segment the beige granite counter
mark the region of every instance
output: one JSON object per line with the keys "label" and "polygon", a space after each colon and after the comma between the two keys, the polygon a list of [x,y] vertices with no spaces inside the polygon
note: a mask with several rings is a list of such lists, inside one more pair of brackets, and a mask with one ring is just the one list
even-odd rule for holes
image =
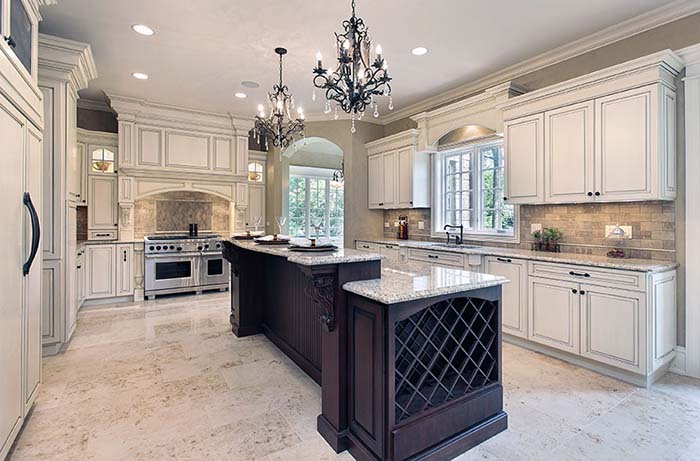
{"label": "beige granite counter", "polygon": [[431,266],[424,263],[406,262],[402,263],[383,261],[382,266],[381,278],[368,280],[348,282],[342,287],[347,291],[387,305],[419,299],[428,298],[449,294],[460,293],[510,283],[506,278],[499,276],[467,271],[460,269]]}
{"label": "beige granite counter", "polygon": [[671,262],[641,259],[616,259],[600,256],[571,253],[560,253],[538,252],[528,250],[466,245],[462,246],[454,245],[447,246],[443,243],[434,241],[421,241],[390,239],[356,239],[359,241],[398,245],[399,247],[414,248],[457,253],[516,258],[556,263],[569,264],[644,272],[661,272],[674,269],[680,265],[676,262]]}
{"label": "beige granite counter", "polygon": [[232,239],[228,240],[234,245],[249,250],[284,257],[289,261],[293,263],[305,266],[313,266],[333,264],[342,264],[358,262],[377,261],[384,259],[385,257],[379,254],[364,252],[351,249],[341,248],[333,251],[314,253],[304,253],[291,251],[287,245],[261,245],[250,240],[241,240]]}

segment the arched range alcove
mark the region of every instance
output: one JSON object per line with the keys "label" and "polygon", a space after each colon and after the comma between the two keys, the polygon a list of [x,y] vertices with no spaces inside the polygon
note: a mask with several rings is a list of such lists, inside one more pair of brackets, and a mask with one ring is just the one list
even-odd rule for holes
{"label": "arched range alcove", "polygon": [[283,189],[283,214],[287,219],[285,229],[292,237],[327,237],[342,246],[344,231],[344,183],[342,179],[344,151],[337,144],[325,138],[319,137],[309,137],[297,141],[282,152],[282,165],[285,170],[284,177],[287,185]]}

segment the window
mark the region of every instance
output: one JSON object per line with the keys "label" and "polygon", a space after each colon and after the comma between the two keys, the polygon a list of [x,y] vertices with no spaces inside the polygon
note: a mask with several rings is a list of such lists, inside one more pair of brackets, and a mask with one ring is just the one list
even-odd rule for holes
{"label": "window", "polygon": [[434,196],[434,218],[435,226],[432,233],[444,235],[444,225],[463,225],[465,234],[474,234],[474,238],[517,239],[516,224],[516,211],[513,206],[504,204],[504,159],[503,142],[500,140],[466,146],[442,152],[436,155],[436,190]]}
{"label": "window", "polygon": [[289,195],[288,207],[289,213],[289,232],[292,237],[317,237],[314,226],[321,229],[319,236],[327,237],[341,244],[344,230],[344,192],[343,183],[335,182],[331,179],[333,170],[303,167],[296,168],[292,166],[290,170]]}
{"label": "window", "polygon": [[115,173],[115,153],[109,149],[103,148],[92,149],[91,158],[91,163],[92,171],[98,173]]}
{"label": "window", "polygon": [[263,177],[264,168],[262,163],[258,162],[250,162],[248,166],[248,180],[251,182],[256,182],[260,183],[263,182],[264,176]]}
{"label": "window", "polygon": [[11,0],[10,7],[10,35],[14,42],[13,50],[24,67],[31,73],[32,55],[32,43],[33,25],[29,15],[23,4],[22,0]]}

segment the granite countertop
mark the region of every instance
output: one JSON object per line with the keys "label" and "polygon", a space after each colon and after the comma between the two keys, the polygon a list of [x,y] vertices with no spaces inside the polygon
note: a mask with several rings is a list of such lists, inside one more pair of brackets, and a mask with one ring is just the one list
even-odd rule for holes
{"label": "granite countertop", "polygon": [[466,271],[461,269],[432,266],[423,263],[407,262],[402,263],[396,262],[382,261],[381,279],[348,282],[342,287],[347,291],[387,305],[450,294],[458,293],[510,283],[506,278],[499,276]]}
{"label": "granite countertop", "polygon": [[341,248],[334,251],[315,253],[303,253],[290,251],[288,246],[284,245],[277,246],[271,245],[261,245],[249,240],[242,240],[230,239],[231,243],[241,248],[262,253],[269,254],[286,258],[289,262],[305,266],[312,266],[332,264],[341,264],[358,262],[379,261],[386,257],[379,254],[364,252],[352,249]]}
{"label": "granite countertop", "polygon": [[438,251],[466,254],[517,258],[554,263],[569,264],[644,272],[661,272],[673,269],[679,266],[677,262],[642,259],[615,259],[604,256],[589,255],[573,253],[560,253],[540,252],[528,250],[482,246],[447,246],[443,243],[432,241],[421,241],[390,239],[383,238],[377,239],[356,239],[360,241],[373,242],[383,244],[391,244],[408,248],[427,249]]}
{"label": "granite countertop", "polygon": [[78,247],[86,245],[94,245],[123,244],[132,244],[143,243],[143,240],[80,240],[76,242]]}

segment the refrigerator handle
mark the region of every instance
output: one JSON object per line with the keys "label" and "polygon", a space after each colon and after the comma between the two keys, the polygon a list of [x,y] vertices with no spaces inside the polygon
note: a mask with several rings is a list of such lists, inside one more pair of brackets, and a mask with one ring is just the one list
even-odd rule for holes
{"label": "refrigerator handle", "polygon": [[40,225],[39,218],[29,193],[25,191],[23,198],[23,202],[30,214],[32,229],[32,236],[31,251],[28,259],[23,266],[23,275],[25,276],[29,274],[32,265],[38,251],[40,239]]}

